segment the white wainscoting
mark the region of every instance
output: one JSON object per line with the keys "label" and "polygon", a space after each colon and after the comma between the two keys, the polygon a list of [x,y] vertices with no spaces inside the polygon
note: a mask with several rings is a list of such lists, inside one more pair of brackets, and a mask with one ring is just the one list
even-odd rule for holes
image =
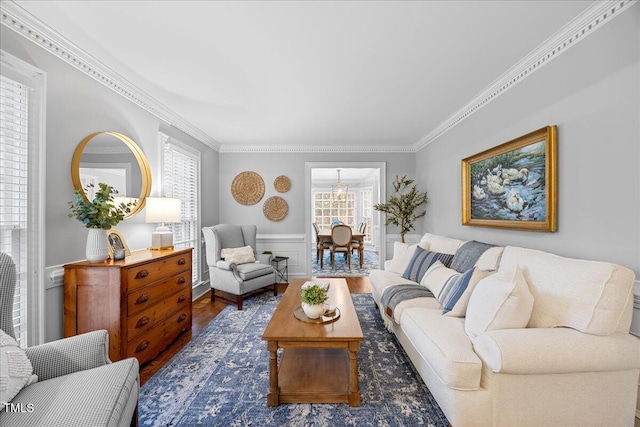
{"label": "white wainscoting", "polygon": [[289,279],[296,277],[306,277],[308,267],[309,269],[311,258],[311,247],[306,241],[306,234],[258,234],[256,238],[256,249],[258,253],[265,251],[271,251],[274,256],[282,256],[289,257],[288,264],[288,269]]}

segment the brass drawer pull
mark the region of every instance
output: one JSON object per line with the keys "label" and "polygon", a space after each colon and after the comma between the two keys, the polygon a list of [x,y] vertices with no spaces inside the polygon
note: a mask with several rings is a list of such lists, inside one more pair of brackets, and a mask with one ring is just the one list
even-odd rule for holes
{"label": "brass drawer pull", "polygon": [[140,271],[136,274],[135,279],[141,279],[146,277],[150,274],[149,273],[146,269]]}
{"label": "brass drawer pull", "polygon": [[143,304],[149,300],[149,295],[145,294],[143,294],[139,296],[135,303],[137,305]]}
{"label": "brass drawer pull", "polygon": [[149,323],[150,319],[149,317],[145,316],[141,318],[140,318],[136,324],[136,326],[134,327],[138,328],[143,327]]}
{"label": "brass drawer pull", "polygon": [[186,263],[186,259],[182,258],[179,260],[178,260],[177,264],[180,265],[185,265]]}
{"label": "brass drawer pull", "polygon": [[186,300],[186,296],[184,295],[182,295],[179,297],[177,302],[180,303],[184,302]]}
{"label": "brass drawer pull", "polygon": [[135,350],[135,353],[138,353],[143,351],[148,347],[149,343],[149,341],[147,340],[145,340],[138,345]]}
{"label": "brass drawer pull", "polygon": [[187,316],[185,313],[183,313],[178,317],[177,322],[177,323],[181,322],[185,320]]}
{"label": "brass drawer pull", "polygon": [[186,278],[185,277],[181,277],[177,280],[177,284],[180,285],[185,283],[186,282]]}

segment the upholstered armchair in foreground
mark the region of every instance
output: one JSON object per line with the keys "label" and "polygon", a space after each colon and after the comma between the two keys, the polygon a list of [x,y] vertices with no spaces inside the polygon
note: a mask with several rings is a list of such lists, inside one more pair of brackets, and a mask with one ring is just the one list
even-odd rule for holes
{"label": "upholstered armchair in foreground", "polygon": [[[209,267],[211,294],[211,301],[217,299],[236,305],[238,310],[242,310],[243,298],[259,293],[273,289],[274,295],[277,295],[277,289],[275,271],[271,265],[263,264],[256,261],[256,243],[257,227],[253,225],[242,226],[226,224],[202,228],[206,247],[206,259]],[[215,293],[216,289],[236,296],[235,300]]]}
{"label": "upholstered armchair in foreground", "polygon": [[[137,359],[130,358],[113,363],[108,359],[108,335],[106,330],[95,331],[27,348],[23,351],[17,347],[12,321],[13,303],[16,281],[16,271],[14,262],[6,253],[0,253],[0,330],[0,343],[3,361],[9,365],[2,368],[3,379],[0,383],[1,395],[9,401],[0,410],[0,425],[4,427],[23,426],[137,426],[137,407],[139,391],[139,365]],[[20,389],[20,386],[31,381],[31,365],[38,381]]]}

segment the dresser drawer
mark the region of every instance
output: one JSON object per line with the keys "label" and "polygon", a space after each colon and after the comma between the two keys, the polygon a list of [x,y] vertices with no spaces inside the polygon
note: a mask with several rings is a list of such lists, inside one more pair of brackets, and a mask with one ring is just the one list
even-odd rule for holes
{"label": "dresser drawer", "polygon": [[169,344],[165,339],[165,332],[163,323],[156,324],[156,326],[135,338],[127,343],[127,357],[136,357],[141,364],[153,358]]}
{"label": "dresser drawer", "polygon": [[191,270],[191,252],[181,254],[172,256],[152,262],[133,267],[127,269],[127,284],[130,292],[149,284],[172,275]]}
{"label": "dresser drawer", "polygon": [[152,284],[151,285],[130,293],[128,297],[127,309],[128,317],[147,309],[155,304],[164,300],[169,296],[177,292],[184,292],[185,289],[189,289],[191,285],[191,272],[190,270],[169,278],[169,279]]}
{"label": "dresser drawer", "polygon": [[169,316],[174,312],[179,311],[183,312],[189,308],[190,304],[190,289],[186,289],[175,294],[150,307],[142,312],[132,316],[127,319],[128,336],[128,340],[131,341],[144,332],[148,330]]}
{"label": "dresser drawer", "polygon": [[191,312],[190,307],[183,307],[183,308],[149,330],[130,341],[127,345],[127,357],[133,356],[137,358],[140,364],[150,360],[163,350],[183,331],[191,328]]}
{"label": "dresser drawer", "polygon": [[168,340],[173,341],[182,331],[186,330],[191,329],[191,312],[190,308],[184,307],[182,309],[175,313],[165,320],[165,335]]}

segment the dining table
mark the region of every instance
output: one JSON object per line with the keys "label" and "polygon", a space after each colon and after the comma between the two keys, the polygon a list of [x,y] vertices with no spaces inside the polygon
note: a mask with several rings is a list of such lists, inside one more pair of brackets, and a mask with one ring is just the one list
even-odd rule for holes
{"label": "dining table", "polygon": [[[356,232],[352,232],[352,237],[351,239],[356,241],[360,244],[358,250],[360,268],[364,267],[363,266],[364,252],[364,240],[365,234]],[[318,233],[318,239],[321,241],[332,240],[332,236],[331,231],[323,230]]]}

